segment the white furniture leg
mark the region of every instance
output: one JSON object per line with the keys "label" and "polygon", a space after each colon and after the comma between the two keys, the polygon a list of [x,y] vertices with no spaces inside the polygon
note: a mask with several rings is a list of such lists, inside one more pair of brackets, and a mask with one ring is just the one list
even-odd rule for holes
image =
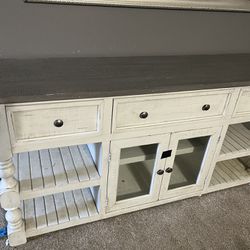
{"label": "white furniture leg", "polygon": [[7,221],[7,228],[9,244],[11,246],[15,246],[26,243],[26,236],[20,208],[20,198],[18,188],[18,183],[14,176],[15,171],[15,167],[12,161],[12,156],[9,138],[8,129],[6,121],[5,109],[3,105],[0,108],[0,135],[1,139],[0,144],[0,179],[1,177],[0,186],[0,200],[2,208],[6,211],[5,217]]}

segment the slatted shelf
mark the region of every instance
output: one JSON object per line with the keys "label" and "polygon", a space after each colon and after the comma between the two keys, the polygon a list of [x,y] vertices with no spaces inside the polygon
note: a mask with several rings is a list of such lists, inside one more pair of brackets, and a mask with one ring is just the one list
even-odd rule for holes
{"label": "slatted shelf", "polygon": [[[155,158],[156,154],[155,147],[154,143],[153,145],[149,146],[148,145],[145,151],[145,147],[141,146],[128,148],[124,149],[121,154],[120,165],[124,165],[138,162],[142,162],[146,160],[150,160]],[[178,151],[177,149],[176,155],[186,154],[191,153],[193,152],[196,145],[194,145],[187,139],[188,140],[183,140],[179,142]]]}
{"label": "slatted shelf", "polygon": [[89,151],[87,145],[81,145],[77,146],[74,146],[50,149],[21,153],[14,155],[14,163],[16,166],[17,172],[16,176],[19,181],[19,187],[21,199],[23,200],[51,194],[92,186],[99,185],[100,183],[100,177],[97,171],[95,164]]}
{"label": "slatted shelf", "polygon": [[92,220],[98,218],[99,214],[96,205],[95,201],[91,192],[90,188],[86,188],[51,195],[39,197],[32,199],[22,201],[21,205],[22,213],[25,222],[26,236],[30,237],[41,234],[54,231],[76,225],[91,221]]}
{"label": "slatted shelf", "polygon": [[223,161],[225,160],[237,158],[250,155],[250,130],[247,126],[246,124],[235,124],[229,126],[228,131],[225,138],[218,161]]}
{"label": "slatted shelf", "polygon": [[208,192],[211,192],[236,186],[248,183],[250,182],[250,174],[249,170],[246,170],[246,168],[244,164],[238,159],[234,159],[230,160],[224,161],[217,163],[212,176],[208,190]]}

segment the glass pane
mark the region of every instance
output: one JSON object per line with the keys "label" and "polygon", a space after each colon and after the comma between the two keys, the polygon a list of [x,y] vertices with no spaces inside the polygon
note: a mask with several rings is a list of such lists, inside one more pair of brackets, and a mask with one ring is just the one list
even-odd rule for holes
{"label": "glass pane", "polygon": [[181,140],[179,142],[175,159],[173,167],[173,171],[170,178],[170,182],[168,188],[169,190],[185,186],[191,185],[196,183],[202,164],[203,159],[205,155],[208,142],[210,137],[206,136],[207,137],[202,137],[189,139]]}
{"label": "glass pane", "polygon": [[131,198],[144,195],[149,194],[152,178],[154,168],[154,164],[156,156],[158,144],[153,144],[149,145],[127,148],[121,149],[121,156],[120,160],[118,181],[117,192],[117,201]]}

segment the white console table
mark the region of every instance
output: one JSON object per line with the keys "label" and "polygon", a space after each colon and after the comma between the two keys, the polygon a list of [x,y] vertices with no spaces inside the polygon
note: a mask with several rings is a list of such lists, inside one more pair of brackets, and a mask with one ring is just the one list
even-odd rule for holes
{"label": "white console table", "polygon": [[197,196],[250,182],[250,73],[247,73],[250,65],[250,55],[221,56],[113,59],[80,59],[6,60],[0,64],[5,76],[1,79],[0,100],[0,149],[1,205],[6,211],[9,245],[14,246],[26,243],[27,238],[61,229],[187,198]]}

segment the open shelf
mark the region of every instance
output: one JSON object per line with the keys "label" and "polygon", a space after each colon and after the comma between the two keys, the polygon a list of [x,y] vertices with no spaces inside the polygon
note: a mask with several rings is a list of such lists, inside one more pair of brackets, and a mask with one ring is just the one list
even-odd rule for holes
{"label": "open shelf", "polygon": [[21,205],[22,212],[25,223],[26,234],[28,238],[29,237],[49,232],[54,231],[76,225],[93,220],[93,219],[98,217],[99,215],[95,200],[90,188],[86,188],[84,189],[80,189],[57,194],[40,197],[23,201]]}
{"label": "open shelf", "polygon": [[[153,144],[151,145],[147,145],[147,147],[143,146],[134,147],[123,149],[122,152],[120,161],[120,165],[130,164],[132,163],[141,162],[155,158],[155,145]],[[178,149],[176,153],[176,155],[186,154],[191,153],[194,151],[194,144],[193,146],[189,139],[180,141]]]}
{"label": "open shelf", "polygon": [[[238,159],[231,159],[233,160],[228,160],[220,162],[217,163],[214,170],[208,189],[208,192],[211,192],[236,186],[248,183],[250,182],[250,171],[246,169],[247,164],[244,164],[244,160]],[[249,158],[247,161],[249,162]]]}
{"label": "open shelf", "polygon": [[100,184],[100,177],[87,145],[81,145],[77,146],[74,146],[50,149],[21,153],[14,155],[14,163],[16,166],[17,171],[16,176],[19,181],[19,185],[20,195],[22,200],[29,199],[37,197],[71,190],[98,185]]}
{"label": "open shelf", "polygon": [[246,123],[240,124],[234,124],[229,126],[228,131],[225,138],[218,161],[222,161],[236,158],[245,156],[250,155],[250,122]]}

